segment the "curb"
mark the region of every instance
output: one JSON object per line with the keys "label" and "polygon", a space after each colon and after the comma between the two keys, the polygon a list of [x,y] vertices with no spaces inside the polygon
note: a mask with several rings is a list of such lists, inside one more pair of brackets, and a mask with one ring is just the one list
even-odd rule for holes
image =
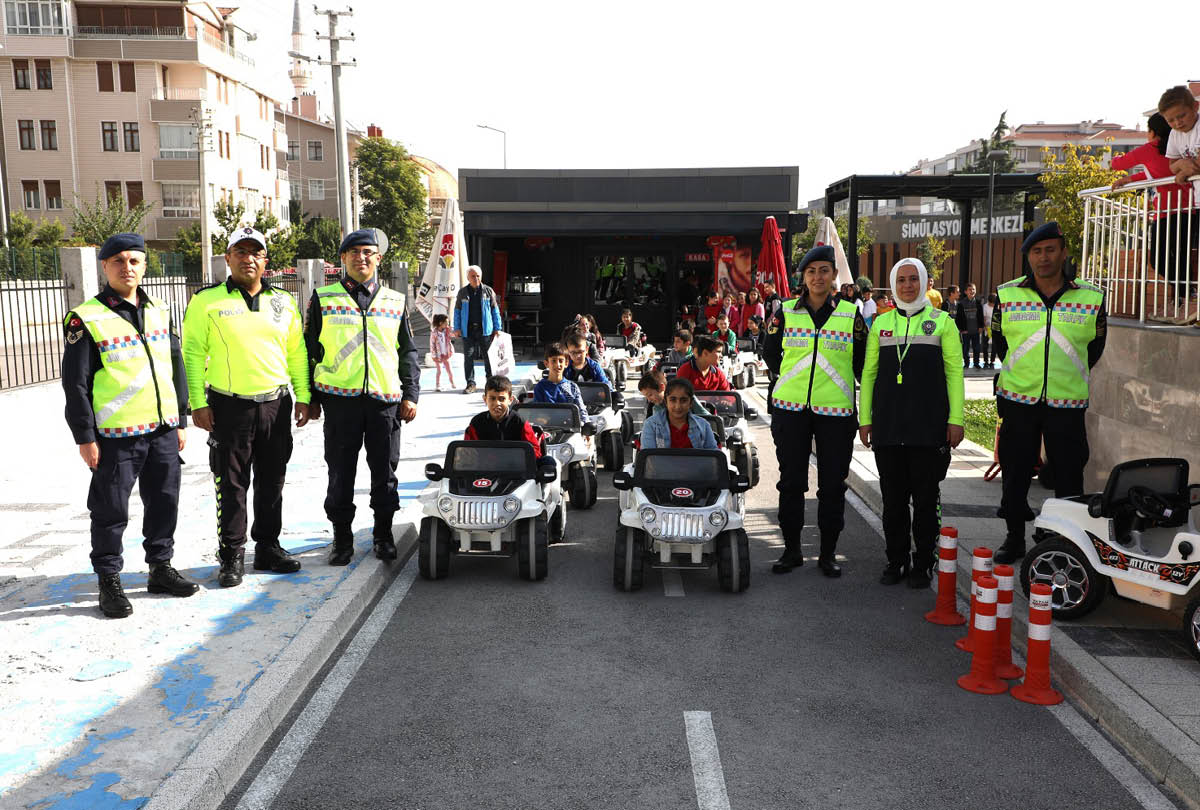
{"label": "curb", "polygon": [[[1052,624],[1051,637],[1051,668],[1058,685],[1085,717],[1097,724],[1122,746],[1126,753],[1169,790],[1190,810],[1200,810],[1200,746],[1094,657]],[[882,513],[882,500],[871,478],[864,477],[861,466],[852,462],[847,484],[877,515]],[[1026,652],[1028,627],[1028,601],[1018,586],[1014,591],[1012,644],[1023,656]],[[971,590],[971,556],[958,554],[957,593],[969,602]]]}
{"label": "curb", "polygon": [[376,598],[394,580],[416,549],[417,523],[399,524],[398,559],[390,565],[372,565],[363,560],[263,672],[247,691],[241,705],[228,712],[156,788],[143,810],[212,810],[219,807],[306,690],[308,686]]}

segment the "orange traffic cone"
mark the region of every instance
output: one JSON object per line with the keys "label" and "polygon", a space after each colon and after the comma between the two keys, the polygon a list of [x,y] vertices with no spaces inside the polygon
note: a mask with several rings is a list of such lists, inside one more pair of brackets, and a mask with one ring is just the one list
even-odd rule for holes
{"label": "orange traffic cone", "polygon": [[1007,691],[1007,685],[995,676],[994,646],[996,624],[997,580],[989,575],[983,575],[973,586],[975,609],[972,627],[974,631],[974,646],[970,672],[958,678],[957,683],[963,689],[980,694],[1000,694]]}
{"label": "orange traffic cone", "polygon": [[947,626],[955,626],[963,624],[968,620],[957,611],[956,600],[958,533],[955,527],[943,527],[938,540],[938,575],[935,608],[925,614],[925,619],[931,623]]}
{"label": "orange traffic cone", "polygon": [[1011,565],[998,564],[994,568],[994,576],[998,583],[997,620],[995,643],[995,676],[1005,680],[1014,680],[1022,677],[1024,671],[1012,663],[1011,635],[1014,571]]}
{"label": "orange traffic cone", "polygon": [[969,652],[974,652],[975,624],[974,620],[976,609],[975,585],[981,577],[991,575],[993,567],[993,553],[991,549],[983,546],[974,549],[972,556],[972,591],[970,621],[967,635],[954,642],[959,649]]}
{"label": "orange traffic cone", "polygon": [[1024,682],[1011,688],[1013,698],[1036,705],[1054,705],[1063,702],[1063,695],[1051,687],[1049,670],[1051,615],[1051,587],[1043,583],[1033,583],[1029,599],[1030,610],[1026,658],[1027,668]]}

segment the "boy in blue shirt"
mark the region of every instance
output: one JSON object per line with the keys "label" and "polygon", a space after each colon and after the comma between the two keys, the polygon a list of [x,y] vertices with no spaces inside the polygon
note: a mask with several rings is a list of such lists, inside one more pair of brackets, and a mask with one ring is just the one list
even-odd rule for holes
{"label": "boy in blue shirt", "polygon": [[548,376],[540,380],[534,387],[534,401],[540,403],[570,403],[576,405],[582,418],[586,418],[587,412],[580,390],[575,383],[564,378],[564,373],[568,363],[568,359],[561,343],[553,342],[546,347],[545,360]]}
{"label": "boy in blue shirt", "polygon": [[566,341],[569,361],[564,373],[566,379],[573,382],[602,382],[612,391],[613,387],[611,382],[602,368],[597,362],[588,356],[587,345],[587,338],[580,332],[576,331],[569,334]]}

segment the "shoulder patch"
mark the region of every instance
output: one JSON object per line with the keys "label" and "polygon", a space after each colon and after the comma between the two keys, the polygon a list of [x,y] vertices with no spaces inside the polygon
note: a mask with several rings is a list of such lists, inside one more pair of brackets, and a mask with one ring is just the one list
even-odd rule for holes
{"label": "shoulder patch", "polygon": [[68,344],[72,345],[78,342],[86,333],[86,329],[81,318],[73,311],[68,313],[64,321],[64,337]]}

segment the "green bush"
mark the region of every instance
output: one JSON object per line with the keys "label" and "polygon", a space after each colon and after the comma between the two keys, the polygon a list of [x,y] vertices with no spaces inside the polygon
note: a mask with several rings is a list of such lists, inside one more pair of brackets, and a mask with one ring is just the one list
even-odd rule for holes
{"label": "green bush", "polygon": [[967,439],[988,449],[994,449],[994,443],[997,419],[996,403],[994,399],[967,399],[964,404],[964,423],[965,435]]}

